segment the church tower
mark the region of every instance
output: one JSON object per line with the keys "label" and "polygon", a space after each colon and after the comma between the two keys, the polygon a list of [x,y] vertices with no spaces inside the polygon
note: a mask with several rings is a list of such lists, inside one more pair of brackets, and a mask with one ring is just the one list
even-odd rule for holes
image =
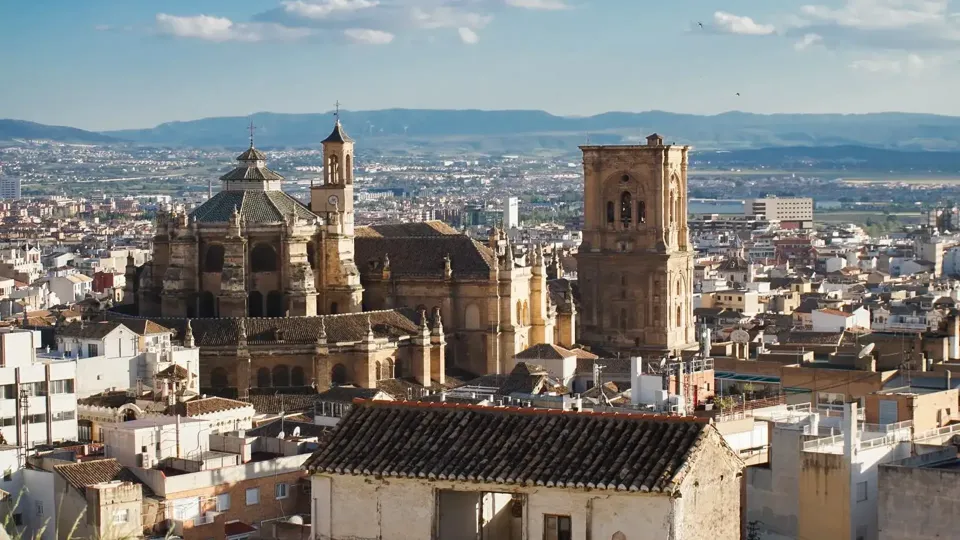
{"label": "church tower", "polygon": [[321,297],[318,302],[318,312],[328,314],[358,312],[362,309],[362,288],[354,259],[354,224],[353,189],[354,173],[353,169],[354,141],[345,133],[338,116],[332,132],[323,142],[323,175],[321,184],[311,186],[310,211],[324,218],[325,228],[321,248],[317,287]]}
{"label": "church tower", "polygon": [[696,346],[692,302],[694,252],[689,241],[687,223],[687,165],[689,146],[664,145],[661,137],[655,134],[648,137],[646,145],[602,146],[582,146],[584,173],[584,215],[583,238],[577,257],[582,303],[580,341],[613,350],[635,351],[640,354],[673,354]]}

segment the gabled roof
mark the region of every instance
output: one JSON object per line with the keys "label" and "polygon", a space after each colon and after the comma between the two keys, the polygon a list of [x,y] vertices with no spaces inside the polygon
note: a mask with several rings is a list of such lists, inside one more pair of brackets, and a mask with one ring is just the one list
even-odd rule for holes
{"label": "gabled roof", "polygon": [[542,343],[531,346],[515,355],[514,359],[521,360],[562,360],[565,358],[575,357],[576,354],[562,347],[551,344]]}
{"label": "gabled roof", "polygon": [[373,276],[382,271],[379,264],[386,254],[389,258],[392,276],[425,277],[443,277],[445,269],[445,257],[449,255],[453,279],[465,277],[488,278],[491,270],[497,266],[495,255],[490,248],[464,235],[441,235],[410,237],[356,237],[355,242],[355,261],[362,275]]}
{"label": "gabled roof", "polygon": [[157,334],[172,333],[172,330],[155,323],[147,319],[136,320],[124,321],[124,326],[139,335],[150,335]]}
{"label": "gabled roof", "polygon": [[117,321],[108,321],[104,322],[74,322],[57,328],[57,335],[61,337],[69,337],[83,339],[102,339],[119,327],[124,326],[123,324]]}
{"label": "gabled roof", "polygon": [[54,471],[59,474],[73,487],[83,492],[87,486],[118,480],[140,484],[139,479],[124,467],[115,459],[111,458],[71,464],[58,465],[54,466]]}
{"label": "gabled roof", "polygon": [[376,388],[361,388],[353,386],[336,386],[315,396],[316,401],[351,403],[356,399],[372,400],[378,396],[387,397],[387,394]]}
{"label": "gabled roof", "polygon": [[644,415],[556,411],[420,402],[379,402],[359,401],[339,423],[329,443],[308,460],[307,467],[312,471],[330,474],[415,478],[427,481],[448,480],[548,487],[589,488],[620,491],[672,493],[679,485],[687,466],[704,444],[722,444],[720,437],[707,422],[690,418]]}
{"label": "gabled roof", "polygon": [[429,221],[414,223],[392,224],[373,225],[357,227],[355,230],[355,237],[416,237],[431,236],[458,235],[463,234],[458,231],[444,222],[437,220],[429,220]]}

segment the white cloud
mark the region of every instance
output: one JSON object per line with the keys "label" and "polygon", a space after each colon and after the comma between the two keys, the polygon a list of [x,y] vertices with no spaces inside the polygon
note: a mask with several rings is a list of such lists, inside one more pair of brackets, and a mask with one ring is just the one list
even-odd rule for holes
{"label": "white cloud", "polygon": [[948,13],[949,0],[849,0],[839,10],[820,5],[806,5],[801,8],[802,14],[816,21],[825,21],[839,26],[863,29],[880,29],[901,28],[914,25],[933,24],[941,22]]}
{"label": "white cloud", "polygon": [[410,16],[415,25],[421,28],[427,29],[450,28],[459,28],[463,27],[473,30],[482,29],[492,21],[492,16],[474,12],[464,11],[448,6],[439,6],[432,9],[426,9],[415,7],[411,9]]}
{"label": "white cloud", "polygon": [[99,24],[93,28],[97,31],[109,31],[113,30],[113,26],[105,24]]}
{"label": "white cloud", "polygon": [[877,50],[913,52],[919,50],[954,49],[960,47],[960,14],[951,12],[949,0],[846,0],[840,8],[833,8],[822,5],[806,5],[801,8],[796,32],[814,32],[823,36],[824,42],[834,46],[847,45]]}
{"label": "white cloud", "polygon": [[505,4],[512,7],[535,10],[561,10],[570,9],[570,6],[563,0],[505,0]]}
{"label": "white cloud", "polygon": [[188,16],[177,16],[161,13],[156,15],[156,28],[159,33],[176,37],[197,39],[215,42],[237,41],[244,42],[255,42],[273,40],[293,40],[302,38],[312,34],[311,30],[304,28],[292,28],[281,25],[268,23],[235,23],[228,18],[204,15]]}
{"label": "white cloud", "polygon": [[373,8],[379,5],[379,2],[375,0],[323,0],[317,1],[290,0],[281,2],[284,11],[293,15],[310,19],[323,19],[338,13],[347,13],[365,9]]}
{"label": "white cloud", "polygon": [[358,43],[376,45],[382,45],[391,43],[395,36],[391,33],[379,30],[352,28],[344,30],[344,35],[354,42]]}
{"label": "white cloud", "polygon": [[908,54],[902,57],[878,56],[870,58],[856,60],[850,63],[850,67],[855,70],[875,74],[890,74],[915,76],[938,68],[942,62],[942,56],[932,56],[924,57],[917,54]]}
{"label": "white cloud", "polygon": [[794,44],[794,49],[800,51],[805,50],[813,46],[822,42],[822,36],[814,33],[809,33],[804,35],[801,39]]}
{"label": "white cloud", "polygon": [[745,16],[740,16],[720,11],[714,12],[714,20],[712,24],[712,29],[718,32],[725,33],[745,35],[769,35],[775,33],[776,29],[773,25],[756,23],[752,18]]}
{"label": "white cloud", "polygon": [[479,37],[477,33],[473,30],[469,28],[465,27],[461,27],[457,30],[462,41],[467,44],[475,44],[479,42]]}

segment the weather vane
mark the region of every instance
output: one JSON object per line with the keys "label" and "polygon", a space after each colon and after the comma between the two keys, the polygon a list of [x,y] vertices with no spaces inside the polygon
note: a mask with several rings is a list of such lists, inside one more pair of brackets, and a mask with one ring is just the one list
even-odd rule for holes
{"label": "weather vane", "polygon": [[340,117],[340,104],[338,99],[335,104],[335,110],[334,115],[337,123],[339,123]]}
{"label": "weather vane", "polygon": [[256,127],[251,120],[249,127],[250,147],[253,148],[254,146],[254,135],[256,128]]}

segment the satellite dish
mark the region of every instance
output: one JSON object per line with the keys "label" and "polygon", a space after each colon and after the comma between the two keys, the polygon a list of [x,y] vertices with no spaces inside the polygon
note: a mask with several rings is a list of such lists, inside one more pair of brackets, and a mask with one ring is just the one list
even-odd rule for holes
{"label": "satellite dish", "polygon": [[665,366],[666,362],[666,358],[661,358],[661,360],[659,364],[659,367],[662,368]]}
{"label": "satellite dish", "polygon": [[280,431],[277,438],[279,439],[283,439],[285,438],[285,434],[284,431]]}
{"label": "satellite dish", "polygon": [[748,332],[742,329],[738,329],[731,332],[730,336],[730,340],[735,343],[742,344],[750,343],[750,336]]}
{"label": "satellite dish", "polygon": [[858,358],[862,358],[868,355],[872,352],[875,347],[875,343],[870,343],[865,346],[862,349],[858,354]]}
{"label": "satellite dish", "polygon": [[300,436],[300,427],[296,425],[292,433],[292,436],[295,438]]}

